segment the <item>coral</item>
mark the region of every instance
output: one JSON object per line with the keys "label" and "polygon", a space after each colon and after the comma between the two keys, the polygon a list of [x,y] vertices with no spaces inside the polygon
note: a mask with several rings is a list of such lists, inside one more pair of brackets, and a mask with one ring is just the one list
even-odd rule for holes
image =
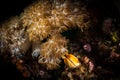
{"label": "coral", "polygon": [[28,28],[27,31],[28,31],[30,40],[33,41],[39,40],[40,41],[47,37],[48,36],[53,34],[58,33],[65,31],[69,29],[71,29],[78,26],[80,28],[83,30],[84,27],[87,28],[90,26],[89,14],[88,13],[84,6],[78,2],[71,2],[68,0],[69,1],[64,1],[60,0],[62,1],[56,0],[52,1],[48,0],[44,1],[42,0],[40,0],[30,5],[29,7],[25,8],[24,12],[21,15],[21,20],[23,24],[23,26]]}
{"label": "coral", "polygon": [[67,47],[67,42],[68,42],[65,38],[60,35],[54,35],[56,36],[51,36],[51,38],[46,42],[42,44],[41,43],[40,50],[40,54],[38,63],[42,63],[46,64],[48,69],[53,69],[59,67],[59,63],[61,62],[60,58],[61,60],[61,55],[65,55],[66,52],[68,52]]}
{"label": "coral", "polygon": [[20,20],[18,16],[14,17],[11,18],[2,25],[1,32],[1,50],[3,54],[6,50],[10,52],[11,56],[19,58],[23,56],[29,48],[29,40],[27,36],[27,34],[25,34],[24,30],[20,25]]}
{"label": "coral", "polygon": [[[63,60],[61,59],[67,60],[66,63],[70,64],[68,65],[73,65],[75,61],[76,64],[74,67],[75,70],[77,65],[78,69],[77,72],[79,71],[81,72],[77,74],[80,75],[83,73],[88,72],[88,71],[87,67],[82,66],[82,62],[79,62],[78,57],[75,57],[74,54],[69,54],[68,44],[70,44],[69,39],[65,39],[67,38],[62,35],[62,32],[78,27],[82,31],[90,27],[90,23],[89,14],[86,9],[86,8],[80,1],[62,0],[53,0],[55,1],[49,0],[38,0],[30,5],[26,8],[23,10],[25,11],[20,14],[20,16],[16,16],[9,19],[9,20],[2,24],[2,26],[0,29],[1,33],[0,34],[0,46],[2,54],[3,55],[5,55],[6,51],[9,51],[6,53],[10,53],[10,58],[12,63],[16,65],[17,69],[21,72],[22,72],[24,77],[36,76],[37,77],[41,76],[41,78],[45,78],[45,74],[46,76],[47,74],[49,79],[49,73],[48,75],[47,70],[52,70],[60,68]],[[74,60],[74,61],[70,61],[70,60]],[[62,58],[65,57],[67,58]],[[31,65],[34,64],[36,65]]]}
{"label": "coral", "polygon": [[[20,18],[21,22],[23,25],[23,27],[27,29],[26,31],[28,32],[30,41],[32,41],[35,48],[33,51],[32,56],[34,57],[38,57],[38,61],[40,64],[42,63],[46,64],[48,69],[56,68],[60,65],[58,64],[62,61],[60,59],[62,54],[66,51],[68,52],[67,47],[67,40],[62,37],[60,33],[69,29],[71,29],[77,27],[81,28],[82,31],[84,28],[88,28],[90,25],[89,15],[87,11],[83,5],[79,2],[72,2],[68,0],[69,1],[60,0],[62,1],[56,0],[52,1],[50,0],[42,1],[44,0],[39,0],[28,6],[21,15]],[[48,41],[44,43],[41,42],[45,39],[48,39]],[[42,46],[35,47],[36,43],[40,45]],[[50,39],[47,38],[51,37],[50,38]]]}

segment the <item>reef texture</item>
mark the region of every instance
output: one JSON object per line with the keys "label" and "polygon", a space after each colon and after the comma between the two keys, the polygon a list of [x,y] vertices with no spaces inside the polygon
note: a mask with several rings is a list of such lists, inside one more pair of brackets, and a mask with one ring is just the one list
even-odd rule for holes
{"label": "reef texture", "polygon": [[54,34],[59,33],[67,30],[70,29],[77,27],[82,28],[80,29],[87,28],[88,28],[90,24],[89,15],[87,11],[83,5],[79,2],[77,1],[76,3],[75,1],[73,2],[61,0],[57,0],[51,1],[53,0],[49,0],[43,1],[45,0],[40,0],[32,4],[24,10],[24,11],[21,15],[21,20],[23,24],[23,27],[27,27],[27,31],[29,34],[29,36],[30,40],[34,41],[38,40],[40,41],[47,37],[47,36],[52,35],[56,35]]}
{"label": "reef texture", "polygon": [[[53,78],[61,80],[75,80],[73,79],[82,80],[87,80],[96,78],[97,76],[94,72],[95,65],[95,61],[90,56],[84,55],[84,53],[88,53],[89,54],[93,53],[93,46],[91,45],[97,45],[94,43],[89,43],[92,39],[90,38],[92,33],[93,32],[87,32],[91,26],[91,23],[92,19],[90,19],[90,15],[86,8],[86,7],[83,3],[78,0],[73,1],[71,0],[39,0],[34,2],[24,9],[24,11],[19,15],[21,16],[16,16],[12,17],[1,24],[0,31],[0,51],[1,51],[0,55],[7,61],[9,60],[12,64],[16,65],[17,69],[22,73],[25,78],[29,78],[33,80],[36,79],[53,79]],[[78,29],[79,40],[80,44],[75,44],[73,43],[78,41],[77,40],[73,41],[64,35],[64,31],[65,32],[76,29]],[[76,35],[77,31],[73,35],[77,36]],[[85,36],[86,38],[84,41]],[[98,69],[102,70],[101,68]],[[85,41],[86,41],[88,41],[87,43]],[[80,46],[83,45],[83,47]],[[53,73],[55,72],[56,74]]]}

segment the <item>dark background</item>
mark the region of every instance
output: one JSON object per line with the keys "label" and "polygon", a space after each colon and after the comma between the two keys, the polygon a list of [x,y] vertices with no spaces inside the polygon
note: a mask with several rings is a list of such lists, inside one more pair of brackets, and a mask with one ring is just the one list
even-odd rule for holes
{"label": "dark background", "polygon": [[[7,19],[11,16],[18,15],[22,12],[24,8],[34,1],[35,0],[0,0],[0,22],[6,20]],[[103,11],[102,15],[109,14],[109,15],[113,14],[111,15],[116,14],[114,15],[118,14],[116,15],[120,14],[120,1],[118,0],[81,0],[87,3],[88,5],[89,3],[89,6],[99,11],[101,10],[102,13]],[[72,0],[74,1],[76,0]]]}
{"label": "dark background", "polygon": [[0,0],[0,22],[5,20],[12,16],[18,15],[22,12],[24,8],[28,6],[29,4],[33,2],[33,0]]}
{"label": "dark background", "polygon": [[[118,0],[83,0],[87,5],[88,3],[89,8],[93,9],[94,10],[98,13],[98,17],[99,19],[102,15],[102,17],[107,15],[108,16],[112,16],[119,17],[120,15],[120,1]],[[4,22],[7,19],[12,16],[21,15],[19,14],[24,11],[22,10],[29,5],[29,4],[33,2],[33,0],[0,0],[0,23]],[[4,62],[1,56],[0,58],[0,74],[1,78],[5,80],[5,79],[9,78],[7,79],[18,80],[23,80],[22,75],[19,71],[17,71],[16,67],[13,65],[9,63]]]}

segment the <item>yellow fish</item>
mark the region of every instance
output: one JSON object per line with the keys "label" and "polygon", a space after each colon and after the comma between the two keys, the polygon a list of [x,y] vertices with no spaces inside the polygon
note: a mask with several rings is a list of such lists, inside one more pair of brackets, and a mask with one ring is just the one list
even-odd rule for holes
{"label": "yellow fish", "polygon": [[78,58],[71,54],[66,54],[64,57],[64,63],[71,68],[75,68],[80,65],[80,63],[78,59]]}
{"label": "yellow fish", "polygon": [[112,35],[112,40],[115,42],[119,41],[119,36],[118,38],[117,32],[113,32]]}

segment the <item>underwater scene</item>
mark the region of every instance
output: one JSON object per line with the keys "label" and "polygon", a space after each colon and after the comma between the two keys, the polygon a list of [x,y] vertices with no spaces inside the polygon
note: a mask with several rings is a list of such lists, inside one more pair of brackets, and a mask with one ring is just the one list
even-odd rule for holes
{"label": "underwater scene", "polygon": [[17,0],[19,1],[13,0],[9,1],[5,0],[0,1],[0,11],[1,9],[0,18],[0,66],[1,64],[0,73],[3,80],[8,78],[12,80],[120,80],[120,0]]}

